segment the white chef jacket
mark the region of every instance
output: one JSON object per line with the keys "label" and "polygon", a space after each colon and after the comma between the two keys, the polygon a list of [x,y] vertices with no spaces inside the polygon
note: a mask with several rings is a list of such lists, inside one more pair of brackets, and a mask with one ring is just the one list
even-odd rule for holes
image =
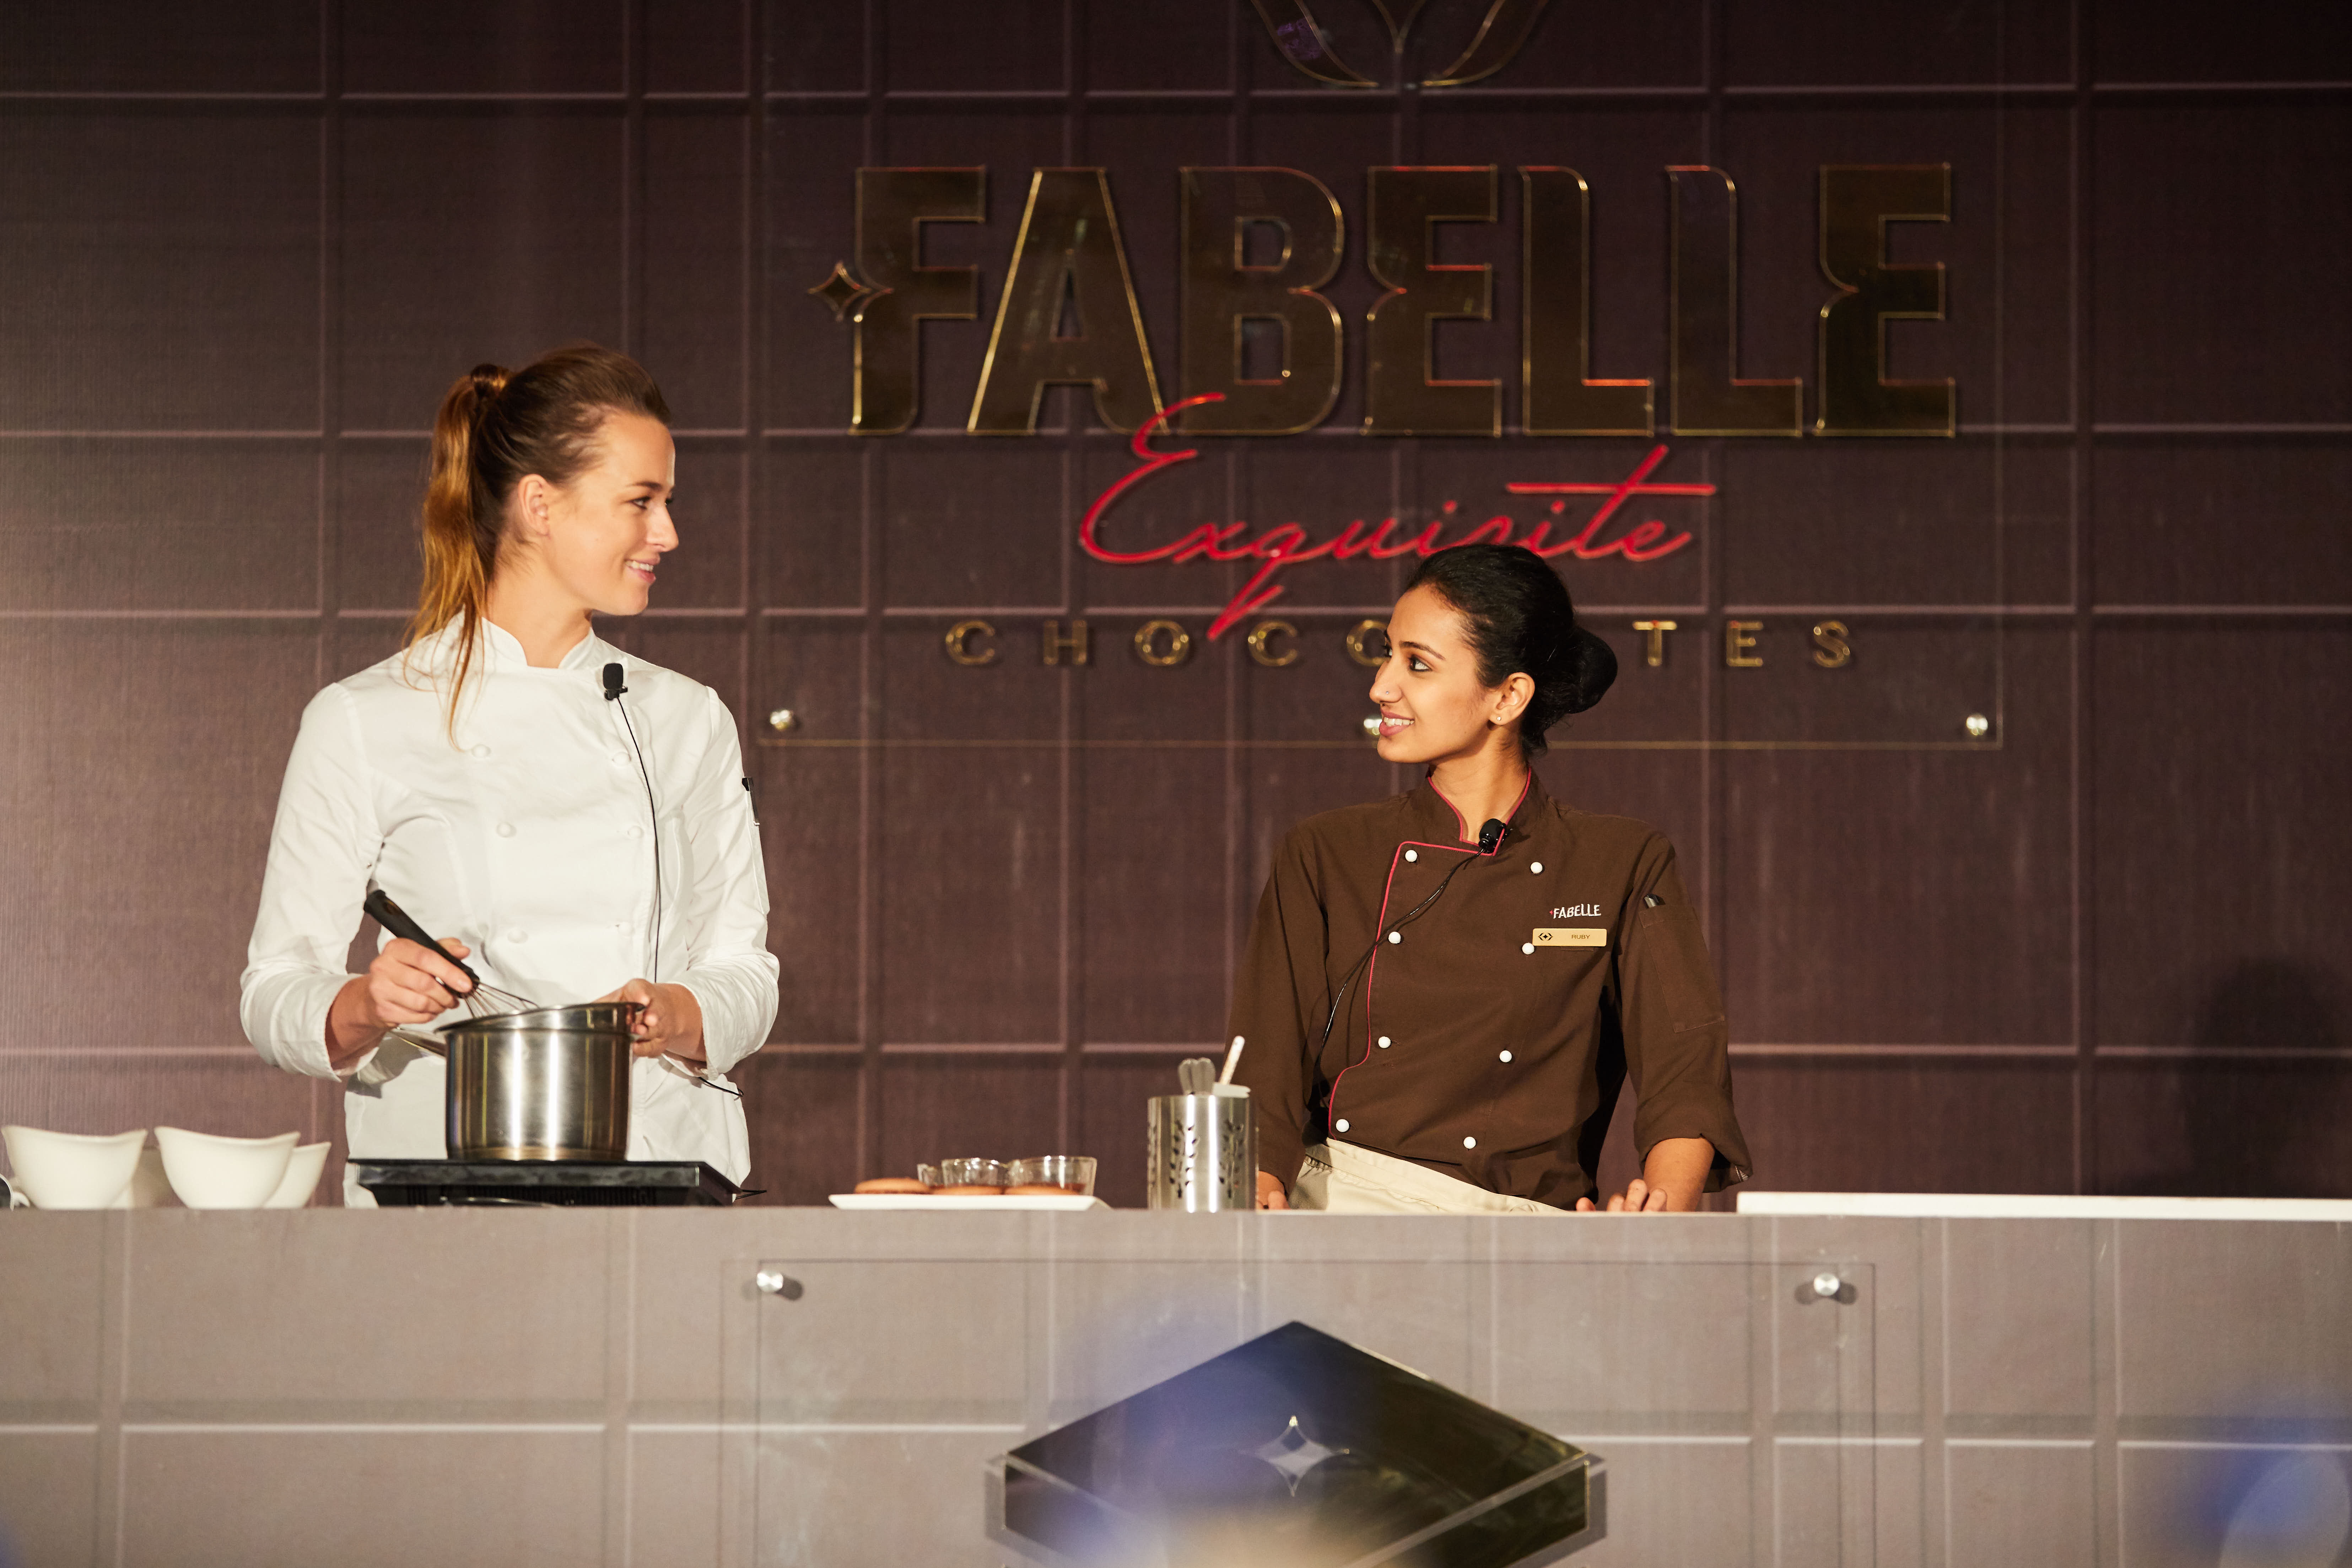
{"label": "white chef jacket", "polygon": [[[455,626],[318,694],[307,706],[285,775],[242,990],[241,1022],[261,1056],[285,1070],[322,1077],[344,1076],[347,1144],[353,1157],[446,1157],[442,1060],[393,1039],[337,1075],[326,1054],[325,1024],[370,885],[381,886],[429,933],[470,946],[469,964],[487,982],[551,1007],[593,999],[638,977],[686,985],[700,1004],[709,1071],[717,1078],[764,1042],[777,1007],[779,966],[766,946],[768,904],[763,865],[732,717],[713,690],[585,635],[554,668],[533,668],[512,635],[485,620],[452,736],[442,695],[459,639]],[[701,1160],[739,1183],[749,1174],[749,1142],[741,1103],[654,1059],[633,1061],[628,1158]],[[658,973],[653,953],[656,860],[646,786],[620,706],[602,693],[601,669],[614,661],[625,669],[625,704],[658,810],[660,915]],[[373,1203],[347,1173],[345,1203]]]}

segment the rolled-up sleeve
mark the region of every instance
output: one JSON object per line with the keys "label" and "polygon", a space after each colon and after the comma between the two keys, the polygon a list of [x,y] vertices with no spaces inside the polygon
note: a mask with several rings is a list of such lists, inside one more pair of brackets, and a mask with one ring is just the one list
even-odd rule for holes
{"label": "rolled-up sleeve", "polygon": [[779,1002],[780,965],[768,947],[769,903],[763,859],[733,719],[716,693],[709,693],[704,722],[710,727],[686,810],[684,830],[690,851],[685,915],[678,927],[687,941],[686,962],[675,977],[693,993],[703,1012],[704,1046],[709,1071],[722,1073],[762,1047],[772,1026]]}
{"label": "rolled-up sleeve", "polygon": [[335,996],[349,978],[346,961],[371,872],[382,849],[369,771],[352,699],[340,686],[328,686],[306,706],[282,784],[259,904],[240,988],[240,1017],[247,1037],[264,1059],[284,1070],[320,1077],[339,1076],[329,1060],[325,1037],[326,1017]]}
{"label": "rolled-up sleeve", "polygon": [[1234,1078],[1252,1091],[1258,1166],[1290,1186],[1301,1166],[1312,1083],[1307,1042],[1318,1039],[1329,993],[1326,973],[1328,941],[1328,918],[1318,888],[1307,835],[1295,830],[1283,841],[1258,906],[1236,979],[1228,1032],[1247,1041]]}
{"label": "rolled-up sleeve", "polygon": [[1699,917],[1683,888],[1670,843],[1654,836],[1642,852],[1626,915],[1620,970],[1622,1012],[1628,1076],[1636,1094],[1635,1143],[1642,1158],[1662,1139],[1705,1137],[1716,1151],[1706,1190],[1745,1182],[1751,1174],[1750,1155],[1734,1111],[1728,1063],[1727,1021]]}

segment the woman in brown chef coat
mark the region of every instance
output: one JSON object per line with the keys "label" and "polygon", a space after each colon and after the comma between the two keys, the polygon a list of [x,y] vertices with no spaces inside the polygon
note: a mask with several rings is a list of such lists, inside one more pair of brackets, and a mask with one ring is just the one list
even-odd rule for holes
{"label": "woman in brown chef coat", "polygon": [[1665,837],[1641,821],[1580,810],[1549,797],[1528,765],[1553,723],[1596,702],[1615,675],[1614,654],[1576,622],[1569,594],[1551,567],[1524,547],[1480,544],[1443,550],[1423,562],[1391,613],[1389,653],[1370,691],[1381,709],[1380,755],[1428,768],[1424,783],[1406,795],[1308,818],[1279,847],[1238,978],[1230,1031],[1248,1039],[1239,1074],[1256,1107],[1259,1207],[1393,1213],[1555,1212],[1594,1208],[1596,1160],[1622,1084],[1633,1082],[1643,1176],[1606,1204],[1610,1212],[1692,1209],[1701,1194],[1748,1178],[1749,1157],[1732,1107],[1726,1019],[1701,931]]}

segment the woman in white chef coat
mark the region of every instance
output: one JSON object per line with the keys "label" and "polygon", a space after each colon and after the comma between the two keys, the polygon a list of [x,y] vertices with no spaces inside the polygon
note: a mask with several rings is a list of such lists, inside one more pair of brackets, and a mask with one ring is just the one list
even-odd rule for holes
{"label": "woman in white chef coat", "polygon": [[[397,937],[385,941],[364,974],[347,974],[346,954],[370,886],[379,886],[493,985],[550,1005],[613,998],[640,1002],[628,1156],[701,1160],[740,1183],[750,1166],[745,1116],[723,1073],[763,1043],[777,1007],[778,964],[767,950],[764,872],[733,718],[713,690],[605,644],[590,618],[645,610],[663,557],[679,542],[669,511],[676,469],[667,407],[652,378],[626,356],[585,345],[554,351],[519,371],[482,365],[452,385],[437,414],[423,521],[425,568],[421,600],[404,652],[320,692],[307,706],[286,772],[242,991],[242,1023],[261,1055],[287,1071],[344,1080],[347,1144],[353,1157],[444,1157],[444,1063],[389,1033],[460,1017],[467,979],[440,954]],[[613,663],[624,671],[625,696],[608,699],[602,673]],[[347,1176],[346,1203],[372,1201]]]}

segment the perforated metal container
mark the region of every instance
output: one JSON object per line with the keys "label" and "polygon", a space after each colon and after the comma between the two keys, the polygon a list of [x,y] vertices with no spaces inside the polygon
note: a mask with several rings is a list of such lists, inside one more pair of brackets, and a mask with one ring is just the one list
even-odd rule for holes
{"label": "perforated metal container", "polygon": [[608,1002],[494,1016],[446,1025],[439,1031],[446,1046],[446,1138],[448,1157],[454,1160],[621,1160],[628,1143],[632,1054],[629,1030],[639,1004]]}
{"label": "perforated metal container", "polygon": [[1148,1103],[1147,1195],[1149,1207],[1205,1212],[1255,1208],[1255,1135],[1251,1103],[1246,1094],[1181,1094],[1153,1098]]}

